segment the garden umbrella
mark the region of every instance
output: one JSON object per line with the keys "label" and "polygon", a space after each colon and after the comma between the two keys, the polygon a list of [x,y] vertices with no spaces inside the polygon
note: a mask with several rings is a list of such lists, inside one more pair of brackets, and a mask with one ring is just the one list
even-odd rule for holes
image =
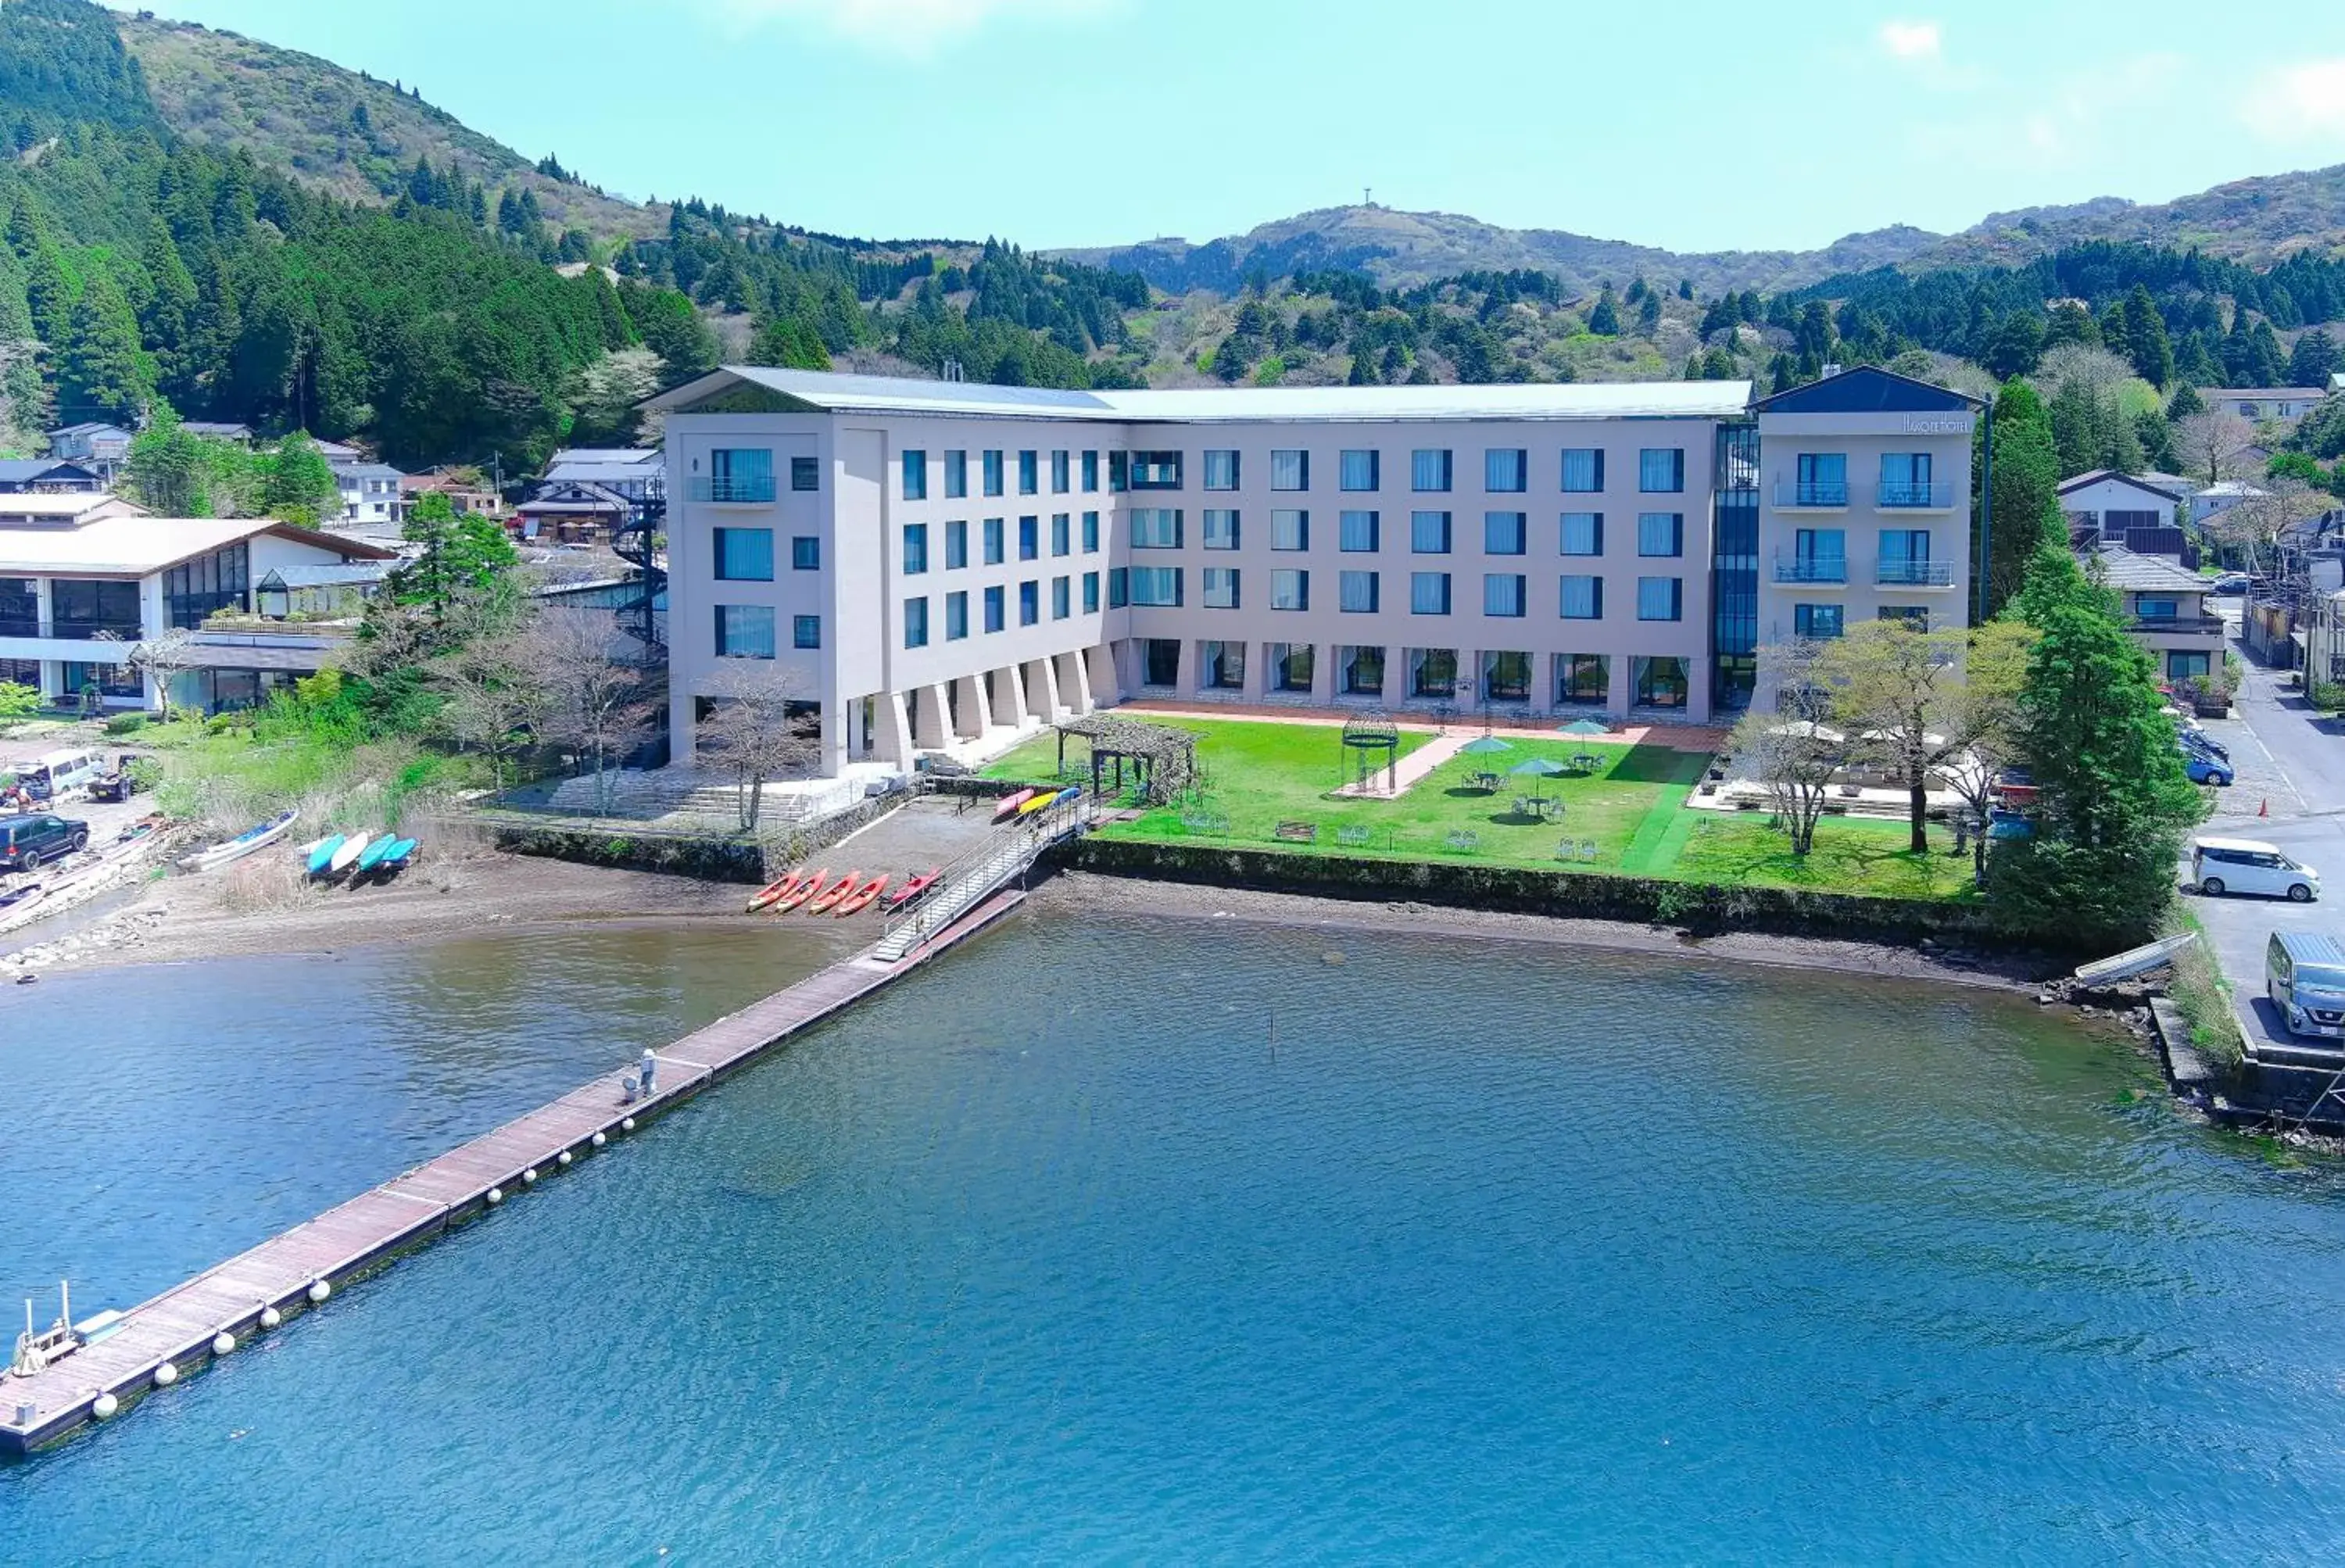
{"label": "garden umbrella", "polygon": [[1601,736],[1609,734],[1609,727],[1600,722],[1582,718],[1559,727],[1561,733],[1575,736]]}
{"label": "garden umbrella", "polygon": [[[1565,766],[1544,757],[1534,757],[1512,768],[1509,772],[1514,776],[1539,779],[1560,776],[1569,771]],[[1534,799],[1540,798],[1534,794]]]}
{"label": "garden umbrella", "polygon": [[1511,743],[1493,736],[1486,735],[1464,745],[1460,749],[1461,754],[1471,756],[1487,756],[1505,752],[1513,749]]}

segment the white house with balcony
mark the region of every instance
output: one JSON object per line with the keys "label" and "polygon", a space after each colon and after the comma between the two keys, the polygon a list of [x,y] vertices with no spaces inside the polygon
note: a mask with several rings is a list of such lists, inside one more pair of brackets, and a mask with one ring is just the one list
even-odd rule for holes
{"label": "white house with balcony", "polygon": [[[132,660],[136,646],[177,627],[193,632],[196,667],[180,677],[173,700],[207,708],[243,706],[259,701],[269,688],[323,667],[342,641],[332,627],[289,622],[273,624],[255,613],[254,584],[322,565],[389,562],[393,554],[359,541],[262,519],[182,519],[148,516],[107,496],[8,496],[20,505],[0,510],[0,678],[37,688],[50,706],[69,707],[92,701],[107,709],[159,708],[162,694]],[[38,501],[61,504],[45,515],[27,509]]]}

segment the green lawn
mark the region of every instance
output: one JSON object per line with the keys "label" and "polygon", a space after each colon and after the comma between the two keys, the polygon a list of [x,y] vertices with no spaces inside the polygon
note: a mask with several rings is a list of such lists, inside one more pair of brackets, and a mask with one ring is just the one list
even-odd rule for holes
{"label": "green lawn", "polygon": [[1681,817],[1695,820],[1665,874],[1689,881],[1777,886],[1903,898],[1965,899],[1974,896],[1970,856],[1953,857],[1951,834],[1934,824],[1929,831],[1932,853],[1918,857],[1910,852],[1910,830],[1906,823],[1868,820],[1827,820],[1820,823],[1812,852],[1805,859],[1791,853],[1787,834],[1769,825],[1763,813],[1732,815],[1687,811]]}

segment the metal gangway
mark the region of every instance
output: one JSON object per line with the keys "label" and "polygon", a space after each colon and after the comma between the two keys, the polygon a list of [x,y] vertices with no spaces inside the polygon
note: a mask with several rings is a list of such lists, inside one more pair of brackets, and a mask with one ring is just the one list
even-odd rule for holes
{"label": "metal gangway", "polygon": [[938,881],[916,904],[888,918],[882,937],[869,956],[882,963],[896,964],[1006,885],[1021,879],[1045,849],[1089,830],[1096,817],[1096,802],[1087,795],[1081,795],[1005,823],[971,851],[946,867]]}

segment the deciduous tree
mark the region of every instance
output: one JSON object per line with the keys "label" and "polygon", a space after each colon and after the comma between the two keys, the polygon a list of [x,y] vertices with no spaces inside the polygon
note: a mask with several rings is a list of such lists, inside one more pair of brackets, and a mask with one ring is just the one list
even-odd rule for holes
{"label": "deciduous tree", "polygon": [[1795,856],[1808,855],[1832,786],[1848,759],[1845,737],[1834,728],[1835,693],[1817,677],[1818,644],[1803,641],[1769,651],[1766,661],[1781,678],[1777,708],[1771,712],[1754,708],[1737,724],[1730,744],[1739,769],[1763,787]]}
{"label": "deciduous tree", "polygon": [[820,759],[819,707],[808,699],[807,684],[786,667],[762,661],[734,661],[717,674],[708,693],[715,704],[708,718],[696,727],[696,748],[705,762],[730,773],[736,781],[739,827],[747,833],[758,828],[764,787],[769,781],[803,774]]}
{"label": "deciduous tree", "polygon": [[1830,690],[1837,720],[1852,732],[1852,754],[1874,759],[1896,774],[1909,793],[1910,850],[1927,853],[1927,789],[1939,768],[1963,753],[1969,738],[1954,733],[1960,710],[1954,696],[1962,684],[1965,634],[1958,629],[1922,632],[1903,619],[1877,619],[1851,626],[1843,636],[1819,643],[1810,677]]}

